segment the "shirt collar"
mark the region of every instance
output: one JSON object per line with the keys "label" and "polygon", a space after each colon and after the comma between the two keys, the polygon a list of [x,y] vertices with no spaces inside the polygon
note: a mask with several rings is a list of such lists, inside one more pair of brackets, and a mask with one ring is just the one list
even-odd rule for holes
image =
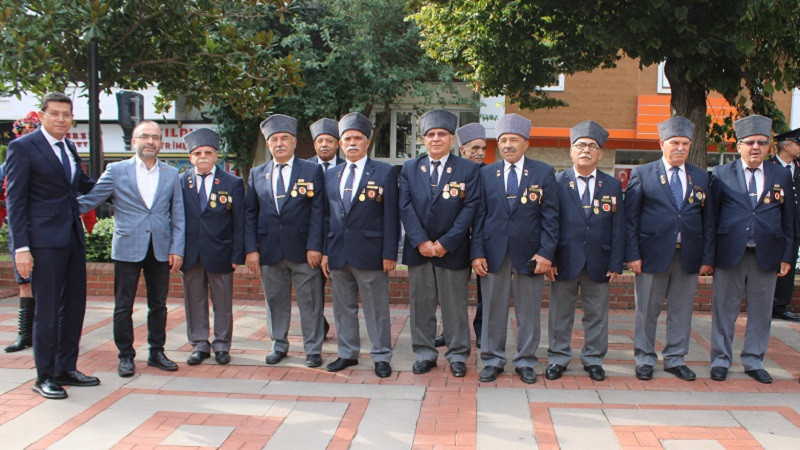
{"label": "shirt collar", "polygon": [[[434,161],[438,161],[441,162],[441,167],[447,166],[446,165],[450,154],[448,153],[441,158]],[[434,160],[429,156],[428,155],[429,164],[431,167]]]}
{"label": "shirt collar", "polygon": [[[209,173],[211,174],[211,178],[214,178],[215,173],[216,169],[216,165],[213,165],[211,170]],[[196,177],[199,177],[200,175],[199,171],[198,173],[196,166],[195,169]]]}
{"label": "shirt collar", "polygon": [[[748,167],[743,160],[742,161],[740,157],[740,162],[744,172],[748,171]],[[762,173],[764,172],[763,167],[763,160],[762,162],[756,169],[761,171]]]}
{"label": "shirt collar", "polygon": [[776,159],[782,167],[792,167],[792,163],[791,162],[789,163],[784,162],[779,156],[775,155],[774,158],[776,158]]}
{"label": "shirt collar", "polygon": [[[357,170],[362,170],[365,166],[368,157],[365,154],[365,156],[358,160],[354,162],[357,166]],[[350,165],[354,163],[348,160],[346,162],[346,168],[348,168],[349,170]]]}
{"label": "shirt collar", "polygon": [[[516,163],[512,164],[516,167],[516,170],[520,173],[522,172],[524,165],[525,158],[523,155],[523,157],[519,159]],[[504,160],[504,171],[509,171],[511,164],[507,161]]]}
{"label": "shirt collar", "polygon": [[46,140],[47,140],[51,147],[54,147],[56,143],[60,142],[64,142],[64,139],[63,139],[59,141],[59,140],[55,138],[46,131],[44,127],[40,127],[41,130]]}
{"label": "shirt collar", "polygon": [[[284,163],[287,167],[291,169],[293,167],[293,163],[295,158],[294,154],[286,163]],[[279,163],[276,161],[274,161],[274,169],[277,170]]]}
{"label": "shirt collar", "polygon": [[[673,166],[664,158],[662,156],[662,162],[665,168],[665,172],[670,173],[671,170]],[[679,172],[684,172],[685,174],[685,163],[678,166],[679,168]]]}
{"label": "shirt collar", "polygon": [[[597,178],[597,168],[596,168],[590,173],[589,177],[593,177],[594,180],[598,179]],[[576,179],[579,179],[582,175],[579,174],[577,170],[574,169],[574,166],[573,169]]]}
{"label": "shirt collar", "polygon": [[159,165],[159,161],[160,160],[156,159],[156,163],[154,165],[151,169],[148,169],[143,160],[141,160],[137,153],[134,156],[135,164],[137,168],[138,169],[142,169],[148,172],[152,172],[152,171],[157,169]]}

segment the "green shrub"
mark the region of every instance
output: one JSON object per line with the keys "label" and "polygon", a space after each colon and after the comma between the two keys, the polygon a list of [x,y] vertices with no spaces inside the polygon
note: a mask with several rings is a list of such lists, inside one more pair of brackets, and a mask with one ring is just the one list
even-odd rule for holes
{"label": "green shrub", "polygon": [[7,223],[4,222],[0,228],[0,253],[8,253],[8,239],[9,231]]}
{"label": "green shrub", "polygon": [[111,262],[111,249],[114,226],[114,218],[101,218],[94,226],[92,234],[86,233],[86,257],[87,261],[96,262]]}

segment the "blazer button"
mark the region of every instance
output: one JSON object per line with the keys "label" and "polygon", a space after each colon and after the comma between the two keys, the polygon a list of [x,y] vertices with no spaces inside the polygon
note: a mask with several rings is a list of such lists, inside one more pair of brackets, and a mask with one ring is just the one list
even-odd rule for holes
{"label": "blazer button", "polygon": [[681,214],[678,214],[677,217],[680,218],[682,217]]}

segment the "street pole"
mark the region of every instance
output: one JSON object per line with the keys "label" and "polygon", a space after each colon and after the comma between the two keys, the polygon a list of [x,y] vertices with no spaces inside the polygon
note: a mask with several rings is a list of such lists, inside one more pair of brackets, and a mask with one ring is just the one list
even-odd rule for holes
{"label": "street pole", "polygon": [[99,83],[98,76],[98,64],[97,60],[98,46],[98,37],[92,37],[89,42],[89,65],[88,76],[89,98],[89,132],[90,176],[95,180],[99,179],[102,172],[103,158],[100,137]]}

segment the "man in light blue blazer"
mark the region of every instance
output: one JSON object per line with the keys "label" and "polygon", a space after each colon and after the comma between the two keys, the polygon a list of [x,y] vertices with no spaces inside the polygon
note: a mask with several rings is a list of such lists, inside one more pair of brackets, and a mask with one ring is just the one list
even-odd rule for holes
{"label": "man in light blue blazer", "polygon": [[91,192],[78,199],[83,214],[111,197],[113,198],[115,222],[111,256],[114,262],[115,278],[114,284],[115,302],[113,329],[115,343],[119,351],[118,374],[124,378],[135,374],[134,360],[132,310],[140,273],[143,269],[147,288],[148,314],[148,342],[150,349],[148,365],[169,371],[177,370],[177,365],[164,354],[167,315],[166,300],[169,284],[169,271],[180,270],[184,253],[185,227],[183,197],[176,169],[158,160],[157,156],[162,146],[162,133],[157,123],[145,120],[134,129],[132,143],[136,155],[132,158],[109,165]]}

